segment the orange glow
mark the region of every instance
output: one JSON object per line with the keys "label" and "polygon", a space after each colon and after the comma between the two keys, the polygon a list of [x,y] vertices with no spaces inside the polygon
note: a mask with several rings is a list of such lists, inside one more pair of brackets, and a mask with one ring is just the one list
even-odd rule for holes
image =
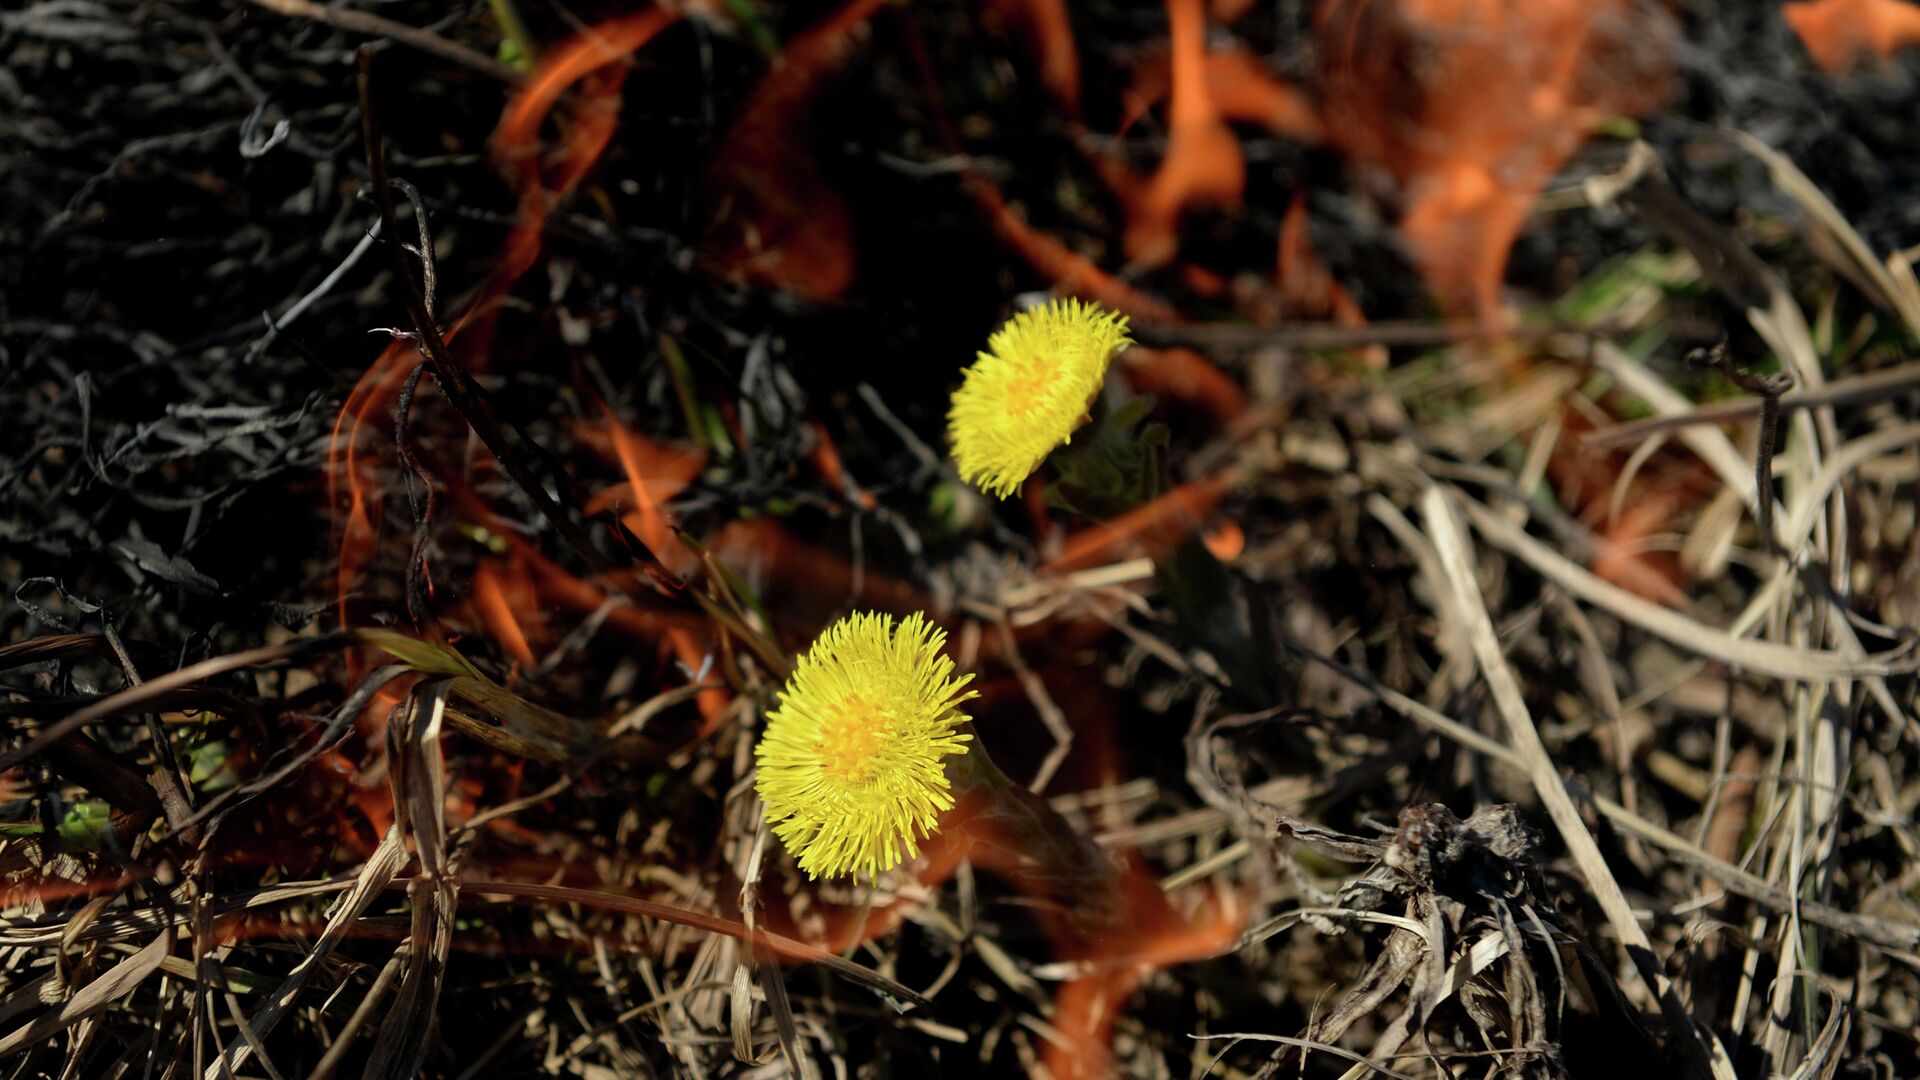
{"label": "orange glow", "polygon": [[[480,339],[485,341],[496,297],[502,295],[531,266],[539,253],[541,232],[551,208],[584,177],[606,147],[616,126],[622,68],[594,83],[575,105],[569,137],[549,186],[542,182],[538,135],[544,119],[568,88],[640,47],[675,20],[675,15],[658,8],[607,21],[555,48],[507,106],[491,142],[496,159],[514,173],[523,190],[519,216],[493,278],[481,296],[444,334],[450,345],[481,311]],[[357,382],[337,416],[329,446],[327,472],[329,503],[338,517],[337,595],[341,626],[353,626],[347,604],[379,544],[384,475],[390,470],[389,459],[364,460],[359,453],[370,419],[386,415],[420,356],[412,342],[397,341],[388,346]],[[484,349],[466,349],[455,358],[470,368],[484,363]],[[380,423],[375,428],[385,435],[390,426]]]}
{"label": "orange glow", "polygon": [[1630,454],[1587,448],[1578,435],[1592,427],[1585,414],[1571,408],[1561,408],[1563,431],[1547,463],[1546,473],[1563,505],[1577,509],[1578,518],[1593,531],[1599,544],[1589,567],[1596,575],[1645,598],[1673,606],[1687,607],[1685,588],[1689,578],[1674,552],[1647,548],[1649,538],[1684,530],[1683,517],[1718,488],[1718,482],[1695,457],[1663,452],[1641,466],[1615,517],[1616,486]]}
{"label": "orange glow", "polygon": [[[1131,852],[1081,853],[1094,861],[1070,868],[1040,864],[1028,826],[1009,824],[1024,816],[995,812],[982,789],[961,789],[956,806],[941,816],[941,828],[924,842],[913,895],[938,889],[964,861],[1012,885],[1025,895],[1058,960],[1084,965],[1083,972],[1060,987],[1049,1019],[1064,1043],[1045,1047],[1043,1063],[1051,1076],[1093,1078],[1117,1075],[1109,1056],[1113,1028],[1134,993],[1154,971],[1219,955],[1237,940],[1245,916],[1232,895],[1209,894],[1187,914],[1173,907],[1152,871]],[[894,932],[921,902],[915,898],[897,898],[864,913],[855,907],[822,903],[816,894],[805,907],[819,922],[805,935],[794,927],[793,910],[779,904],[764,911],[765,925],[839,953]],[[1113,779],[1118,765],[1102,683],[1095,679],[1061,701],[1080,740],[1074,754],[1091,775]],[[985,686],[978,707],[982,716],[993,710],[989,700],[1027,700],[1013,679]],[[1001,796],[1050,816],[1044,800],[1016,787]],[[1066,684],[1075,683],[1074,667],[1066,672]]]}
{"label": "orange glow", "polygon": [[1124,935],[1097,941],[1086,958],[1093,962],[1089,972],[1064,984],[1056,993],[1051,1024],[1063,1037],[1063,1045],[1046,1040],[1043,1060],[1049,1073],[1056,1078],[1104,1078],[1118,1075],[1110,1054],[1113,1029],[1127,1002],[1154,971],[1217,955],[1238,940],[1244,917],[1233,900],[1210,895],[1190,919],[1173,910],[1155,879],[1134,857],[1124,857],[1119,881],[1127,910]]}
{"label": "orange glow", "polygon": [[[1060,959],[1087,964],[1086,972],[1060,986],[1050,1019],[1066,1045],[1047,1045],[1044,1061],[1051,1075],[1060,1078],[1102,1078],[1116,1075],[1110,1057],[1111,1031],[1129,999],[1153,971],[1218,955],[1239,937],[1245,917],[1231,897],[1209,895],[1190,917],[1173,909],[1152,873],[1131,853],[1117,853],[1115,875],[1100,887],[1114,889],[1116,909],[1108,926],[1082,927],[1065,907],[1060,881],[1019,857],[1021,843],[999,834],[991,815],[982,815],[974,795],[942,817],[942,829],[926,840],[915,880],[920,890],[934,890],[951,877],[963,859],[1015,886],[1032,899]],[[819,904],[817,896],[813,907],[825,924],[821,933],[803,936],[837,953],[894,932],[920,903],[917,899],[898,898],[867,912],[852,907]],[[779,933],[802,938],[786,909],[775,907],[765,911],[764,924]]]}
{"label": "orange glow", "polygon": [[[474,607],[483,624],[507,653],[523,666],[533,666],[534,657],[526,635],[514,613],[514,604],[510,602],[499,576],[491,565],[483,563],[475,569],[472,588]],[[531,588],[524,588],[525,593],[531,593]],[[526,610],[524,598],[521,609]]]}
{"label": "orange glow", "polygon": [[1157,560],[1173,550],[1179,543],[1201,526],[1230,488],[1226,477],[1216,476],[1176,487],[1149,503],[1068,537],[1059,556],[1047,563],[1044,570],[1063,573],[1101,565],[1137,552]]}
{"label": "orange glow", "polygon": [[1217,559],[1226,562],[1238,558],[1245,550],[1246,537],[1243,529],[1234,521],[1226,520],[1204,534],[1202,539],[1209,552]]}
{"label": "orange glow", "polygon": [[389,345],[355,384],[337,416],[330,436],[326,471],[329,505],[344,516],[337,524],[337,614],[343,627],[352,625],[346,602],[377,547],[380,516],[379,481],[387,466],[362,461],[357,452],[368,417],[380,413],[396,398],[412,367],[420,358],[411,342],[396,341]]}
{"label": "orange glow", "polygon": [[981,175],[969,175],[967,186],[1004,241],[1052,281],[1056,292],[1098,302],[1139,320],[1165,322],[1180,321],[1176,309],[1131,287],[1099,269],[1092,261],[1072,250],[1062,242],[1032,227],[1010,209],[998,189]]}
{"label": "orange glow", "polygon": [[[610,598],[607,588],[575,576],[549,558],[508,523],[502,521],[465,483],[449,482],[449,493],[461,515],[490,531],[508,546],[510,556],[530,573],[539,598],[585,614],[598,612]],[[643,594],[637,576],[628,573],[622,586],[635,601],[611,606],[606,613],[606,625],[645,643],[661,642],[670,628],[702,630],[707,626],[704,617],[682,612],[643,606],[638,601]]]}
{"label": "orange glow", "polygon": [[[338,841],[362,859],[370,855],[393,821],[391,790],[386,783],[368,783],[361,779],[365,770],[338,750],[327,750],[315,759],[311,768],[317,772],[333,774],[341,786],[330,806]],[[388,712],[400,699],[386,700],[392,685],[382,690],[355,724],[370,745],[379,746]],[[399,682],[411,683],[410,677]]]}
{"label": "orange glow", "polygon": [[[532,266],[540,251],[542,230],[553,207],[580,182],[605,149],[617,125],[620,91],[627,70],[618,63],[673,23],[678,15],[658,7],[608,20],[554,48],[507,107],[492,139],[494,158],[515,175],[522,192],[517,223],[508,240],[497,276],[509,285]],[[562,94],[577,83],[586,83],[573,111],[565,149],[548,182],[542,181],[539,128]]]}
{"label": "orange glow", "polygon": [[1229,120],[1258,124],[1275,134],[1309,143],[1318,143],[1324,138],[1324,132],[1317,110],[1311,101],[1297,89],[1268,72],[1258,57],[1240,49],[1225,49],[1207,55],[1206,77],[1209,94],[1222,115]]}
{"label": "orange glow", "polygon": [[1205,411],[1213,419],[1223,423],[1238,418],[1247,409],[1247,397],[1240,384],[1194,350],[1182,347],[1156,349],[1134,346],[1120,354],[1120,367],[1132,387],[1138,391],[1170,398]]}
{"label": "orange glow", "polygon": [[[573,426],[572,434],[578,445],[591,449],[610,462],[621,465],[629,480],[601,488],[587,500],[586,511],[590,515],[642,497],[657,505],[674,499],[705,467],[709,453],[702,447],[659,442],[624,426],[603,406],[604,423],[581,422]],[[644,480],[644,492],[637,496],[631,480],[637,472]]]}
{"label": "orange glow", "polygon": [[1171,95],[1168,150],[1156,174],[1129,203],[1129,222],[1124,245],[1131,261],[1150,267],[1170,262],[1178,248],[1177,229],[1181,212],[1189,206],[1227,204],[1238,200],[1244,187],[1245,169],[1238,142],[1223,120],[1210,94],[1205,47],[1205,15],[1201,0],[1167,0],[1171,39]]}
{"label": "orange glow", "polygon": [[[522,539],[516,545],[517,553],[525,557],[539,584],[541,595],[582,614],[597,613],[611,597],[607,590],[572,574],[535,551]],[[705,617],[622,602],[607,610],[606,625],[642,642],[658,642],[673,630],[705,629]]]}
{"label": "orange glow", "polygon": [[[1206,53],[1203,68],[1207,95],[1223,120],[1255,124],[1286,138],[1308,143],[1322,142],[1325,133],[1316,106],[1306,94],[1268,71],[1258,57],[1241,48],[1229,47]],[[1120,129],[1125,132],[1148,109],[1166,97],[1172,87],[1172,72],[1167,56],[1153,57],[1140,65],[1126,97]]]}
{"label": "orange glow", "polygon": [[1227,295],[1231,289],[1231,283],[1217,272],[1194,263],[1184,263],[1179,268],[1181,278],[1186,287],[1198,295],[1210,299],[1218,299]]}
{"label": "orange glow", "polygon": [[866,568],[857,576],[854,567],[838,555],[802,542],[778,522],[765,518],[730,521],[711,537],[710,548],[715,556],[753,585],[770,608],[784,608],[798,620],[820,619],[853,605],[900,613],[930,610],[936,605],[921,589]]}
{"label": "orange glow", "polygon": [[808,423],[815,436],[814,446],[810,457],[823,482],[838,495],[850,492],[863,509],[872,510],[878,505],[872,493],[851,483],[847,477],[836,445],[825,427],[816,420]]}
{"label": "orange glow", "polygon": [[110,876],[72,881],[46,878],[36,881],[11,882],[0,888],[0,906],[11,912],[17,912],[33,901],[49,906],[66,900],[118,892],[137,879],[124,873]]}
{"label": "orange glow", "polygon": [[989,0],[989,9],[1017,26],[1029,39],[1038,64],[1040,81],[1061,104],[1069,118],[1078,117],[1080,77],[1078,54],[1064,0]]}
{"label": "orange glow", "polygon": [[[1297,192],[1283,220],[1277,244],[1275,282],[1278,290],[1279,312],[1262,312],[1269,318],[1331,320],[1340,325],[1357,328],[1365,326],[1367,321],[1356,302],[1320,259],[1307,228],[1305,195]],[[1390,360],[1385,346],[1373,345],[1353,350],[1351,354],[1371,368],[1384,371]]]}
{"label": "orange glow", "polygon": [[[885,937],[900,927],[921,903],[916,899],[898,898],[864,912],[854,907],[821,904],[820,913],[825,925],[818,939],[822,947],[842,954],[858,945]],[[913,875],[920,889],[931,891],[937,889],[952,876],[968,852],[968,845],[960,834],[942,831],[926,839],[921,846],[925,863]],[[781,928],[780,932],[797,937],[797,931]]]}
{"label": "orange glow", "polygon": [[1645,598],[1671,605],[1685,605],[1685,594],[1676,583],[1682,576],[1677,560],[1669,552],[1642,550],[1644,540],[1669,528],[1678,508],[1671,498],[1664,495],[1630,502],[1600,536],[1600,547],[1590,566],[1595,575]]}
{"label": "orange glow", "polygon": [[[688,629],[677,627],[667,629],[667,637],[680,664],[686,668],[691,679],[707,665],[708,655]],[[702,722],[698,731],[700,738],[708,735],[718,726],[731,700],[730,692],[719,688],[709,688],[696,692],[696,703],[702,716]]]}
{"label": "orange glow", "polygon": [[1357,162],[1394,176],[1406,204],[1400,227],[1414,262],[1448,309],[1494,320],[1508,253],[1539,192],[1600,122],[1615,114],[1638,115],[1656,106],[1669,92],[1662,27],[1622,0],[1324,0],[1316,14],[1316,35],[1322,54],[1322,118],[1328,137]]}
{"label": "orange glow", "polygon": [[674,451],[659,447],[641,435],[626,428],[608,410],[606,431],[628,480],[624,491],[632,496],[636,509],[624,518],[628,527],[669,571],[684,578],[699,566],[699,556],[679,541],[659,501],[678,493],[705,465],[705,451]]}
{"label": "orange glow", "polygon": [[1920,43],[1920,6],[1895,0],[1805,0],[1784,5],[1783,15],[1820,68],[1830,74],[1842,74],[1870,58],[1885,61],[1898,51]]}
{"label": "orange glow", "polygon": [[1285,316],[1290,318],[1331,319],[1344,326],[1365,326],[1366,320],[1349,294],[1333,277],[1316,252],[1307,229],[1305,195],[1296,194],[1283,220],[1278,242],[1276,262],[1276,279],[1281,291]]}
{"label": "orange glow", "polygon": [[831,300],[845,291],[855,277],[851,212],[818,168],[807,144],[813,100],[831,75],[850,54],[853,37],[884,0],[851,0],[842,10],[788,42],[778,63],[756,88],[721,143],[713,166],[713,182],[727,215],[726,230],[736,235],[714,259],[720,271],[817,301]]}
{"label": "orange glow", "polygon": [[639,48],[674,21],[676,15],[661,8],[652,9],[609,20],[547,52],[540,69],[527,79],[503,115],[494,135],[494,154],[504,163],[517,163],[528,169],[538,169],[533,159],[540,125],[566,89],[596,70],[614,63]]}

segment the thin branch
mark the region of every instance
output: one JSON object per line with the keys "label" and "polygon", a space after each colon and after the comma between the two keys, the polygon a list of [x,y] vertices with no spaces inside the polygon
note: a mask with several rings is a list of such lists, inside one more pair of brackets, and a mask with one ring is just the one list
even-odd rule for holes
{"label": "thin branch", "polygon": [[1513,744],[1553,822],[1640,975],[1662,1006],[1676,1039],[1686,1049],[1697,1070],[1718,1080],[1734,1080],[1736,1075],[1729,1057],[1715,1036],[1696,1027],[1687,1008],[1666,975],[1650,941],[1585,824],[1536,729],[1515,676],[1507,663],[1475,578],[1466,535],[1439,485],[1427,489],[1422,507],[1429,532],[1452,589],[1452,601],[1466,625],[1473,652]]}
{"label": "thin branch", "polygon": [[440,57],[508,84],[516,84],[522,74],[513,68],[474,50],[423,30],[376,15],[347,9],[329,7],[306,0],[245,0],[257,7],[290,17],[308,19],[351,32],[388,39]]}

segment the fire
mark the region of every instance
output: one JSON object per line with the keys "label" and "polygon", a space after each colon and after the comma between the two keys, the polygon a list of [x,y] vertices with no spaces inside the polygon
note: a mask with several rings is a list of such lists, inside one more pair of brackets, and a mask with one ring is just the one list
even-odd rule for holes
{"label": "fire", "polygon": [[489,564],[482,564],[475,570],[472,587],[473,604],[482,622],[511,658],[523,666],[533,666],[534,657],[527,633],[515,611],[536,611],[532,596],[533,590],[525,570],[509,562],[510,569],[500,570]]}
{"label": "fire", "polygon": [[705,450],[666,448],[625,427],[608,409],[604,429],[628,481],[624,485],[598,494],[589,505],[590,513],[621,497],[630,497],[635,509],[625,517],[625,524],[670,571],[684,578],[698,566],[698,556],[676,538],[669,516],[660,505],[677,494],[705,467]]}
{"label": "fire", "polygon": [[[520,216],[506,243],[499,266],[478,300],[444,333],[451,346],[471,326],[478,344],[463,343],[456,357],[471,368],[485,365],[485,345],[495,304],[534,263],[541,248],[541,233],[551,209],[582,180],[604,151],[616,127],[620,83],[625,71],[615,63],[674,23],[676,14],[656,8],[607,21],[555,48],[507,106],[493,138],[492,151],[522,187]],[[329,447],[327,475],[330,502],[338,515],[338,601],[341,626],[355,624],[347,605],[378,547],[391,458],[362,456],[370,425],[383,434],[391,430],[389,412],[419,357],[411,342],[397,341],[386,348],[352,390],[337,417]],[[543,121],[570,87],[587,79],[588,84],[573,106],[567,142],[551,170],[542,168],[539,134]]]}
{"label": "fire", "polygon": [[788,43],[776,68],[758,86],[722,142],[713,167],[713,180],[728,219],[723,224],[740,235],[714,260],[722,271],[819,302],[843,294],[854,278],[851,212],[817,167],[806,143],[814,97],[849,53],[852,38],[880,6],[882,0],[852,0],[838,12]]}
{"label": "fire", "polygon": [[849,494],[865,510],[872,511],[878,504],[876,497],[870,492],[853,483],[847,475],[836,444],[826,426],[814,419],[808,423],[815,437],[814,447],[810,457],[820,477],[831,491]]}
{"label": "fire", "polygon": [[1897,0],[1804,0],[1786,4],[1782,13],[1818,65],[1831,75],[1846,72],[1871,56],[1883,62],[1898,51],[1920,43],[1920,7]]}
{"label": "fire", "polygon": [[988,9],[1019,27],[1029,39],[1039,68],[1039,80],[1060,103],[1069,117],[1078,117],[1080,94],[1079,58],[1064,0],[989,0]]}
{"label": "fire", "polygon": [[1118,365],[1134,390],[1163,396],[1193,406],[1220,424],[1230,423],[1247,410],[1247,396],[1239,383],[1196,351],[1181,346],[1159,350],[1134,345],[1119,355]]}
{"label": "fire", "polygon": [[1175,308],[1113,277],[1057,239],[1032,226],[1011,209],[999,189],[982,175],[971,175],[967,181],[968,189],[994,226],[1002,240],[1049,278],[1060,293],[1092,299],[1141,321],[1179,322]]}
{"label": "fire", "polygon": [[[579,183],[604,151],[617,125],[620,89],[627,69],[617,63],[672,25],[678,16],[662,7],[608,20],[554,49],[507,108],[492,140],[494,158],[516,178],[522,190],[519,219],[507,243],[499,273],[502,291],[532,266],[541,248],[540,234],[553,207]],[[539,129],[564,92],[578,83],[585,83],[570,115],[572,122],[563,152],[552,170],[542,170]]]}
{"label": "fire", "polygon": [[[1169,0],[1172,55],[1143,62],[1124,107],[1122,130],[1170,92],[1168,153],[1151,183],[1143,185],[1109,164],[1101,169],[1129,209],[1128,254],[1146,265],[1160,265],[1174,256],[1178,213],[1185,206],[1234,201],[1240,193],[1245,167],[1225,122],[1256,124],[1299,142],[1330,142],[1361,168],[1390,178],[1403,205],[1400,228],[1415,264],[1449,310],[1493,317],[1507,255],[1539,192],[1601,122],[1614,115],[1638,115],[1667,96],[1663,21],[1652,22],[1624,0],[1323,0],[1314,19],[1320,73],[1310,95],[1269,74],[1255,56],[1235,47],[1205,50],[1198,0]],[[1881,15],[1874,26],[1908,25],[1908,5],[1872,0],[1875,10],[1900,8],[1898,15]],[[1866,8],[1867,0],[1824,0],[1829,5]],[[1881,31],[1876,50],[1893,39]]]}
{"label": "fire", "polygon": [[1622,0],[1326,0],[1316,14],[1316,39],[1320,47],[1322,116],[1329,138],[1355,162],[1393,176],[1406,204],[1400,228],[1415,263],[1448,308],[1494,319],[1507,255],[1541,189],[1606,118],[1649,111],[1668,94],[1662,34],[1666,25]]}
{"label": "fire", "polygon": [[1562,407],[1559,414],[1564,428],[1547,463],[1546,473],[1558,495],[1594,533],[1599,544],[1588,566],[1598,576],[1648,599],[1682,608],[1688,603],[1684,589],[1689,577],[1675,553],[1648,546],[1653,537],[1681,530],[1691,508],[1701,505],[1717,488],[1717,482],[1695,457],[1659,454],[1636,472],[1626,496],[1616,503],[1616,488],[1631,455],[1587,448],[1578,434],[1591,429],[1591,421],[1578,410]]}
{"label": "fire", "polygon": [[1672,525],[1681,507],[1670,493],[1662,493],[1623,508],[1617,520],[1607,523],[1600,535],[1600,547],[1591,564],[1592,571],[1598,576],[1643,597],[1671,605],[1685,605],[1686,597],[1679,584],[1682,576],[1677,560],[1669,553],[1647,550],[1646,541]]}
{"label": "fire", "polygon": [[1236,942],[1244,923],[1239,904],[1230,896],[1208,895],[1190,915],[1177,911],[1162,892],[1157,880],[1131,856],[1123,858],[1120,881],[1126,909],[1124,938],[1094,943],[1086,952],[1087,973],[1065,983],[1055,996],[1051,1023],[1062,1037],[1060,1042],[1047,1041],[1043,1059],[1049,1074],[1059,1078],[1101,1078],[1119,1075],[1111,1058],[1112,1032],[1129,999],[1155,971],[1216,956]]}
{"label": "fire", "polygon": [[[1296,194],[1283,220],[1278,240],[1275,275],[1285,316],[1294,318],[1331,319],[1340,325],[1358,327],[1367,321],[1350,295],[1334,278],[1317,254],[1307,230],[1305,195]],[[1381,355],[1379,366],[1384,366],[1385,357]]]}
{"label": "fire", "polygon": [[1125,244],[1130,260],[1149,267],[1170,262],[1178,246],[1176,234],[1180,214],[1187,206],[1228,204],[1238,201],[1245,183],[1245,168],[1238,141],[1222,118],[1210,92],[1205,45],[1205,13],[1199,0],[1167,0],[1171,39],[1171,95],[1168,151],[1152,179],[1129,199],[1129,222]]}
{"label": "fire", "polygon": [[[1060,1041],[1048,1041],[1043,1060],[1050,1076],[1062,1078],[1103,1078],[1118,1075],[1109,1052],[1113,1029],[1129,1000],[1155,971],[1219,955],[1236,941],[1245,921],[1240,902],[1230,894],[1208,893],[1184,912],[1172,903],[1149,868],[1130,852],[1114,853],[1110,876],[1097,884],[1109,909],[1103,921],[1087,922],[1067,890],[1096,887],[1091,881],[1067,886],[1046,867],[1032,865],[1021,852],[1021,843],[999,833],[996,814],[980,814],[980,805],[971,796],[942,817],[942,828],[923,844],[923,860],[911,886],[872,910],[814,902],[809,904],[822,929],[810,939],[838,953],[894,932],[912,913],[926,893],[948,881],[964,859],[1026,893],[1049,937],[1056,959],[1080,966],[1082,973],[1064,983],[1056,993],[1049,1019]],[[765,912],[765,923],[780,933],[800,936],[790,912],[776,905]]]}
{"label": "fire", "polygon": [[[1323,142],[1324,134],[1317,107],[1308,95],[1268,72],[1258,58],[1242,48],[1230,46],[1208,51],[1202,60],[1206,94],[1223,119],[1233,122],[1259,125],[1277,135],[1308,143]],[[1139,63],[1124,104],[1120,129],[1126,131],[1153,106],[1166,98],[1172,87],[1172,68],[1166,56],[1153,56]]]}
{"label": "fire", "polygon": [[337,542],[338,617],[342,626],[353,625],[347,603],[378,543],[381,502],[378,495],[387,467],[360,459],[358,451],[368,418],[380,415],[399,393],[409,369],[420,361],[410,342],[396,342],[389,346],[353,387],[336,420],[330,437],[327,476],[329,502],[338,512],[344,503],[343,517],[336,526]]}
{"label": "fire", "polygon": [[1163,557],[1201,526],[1230,489],[1229,478],[1216,476],[1176,487],[1143,506],[1068,537],[1060,554],[1047,564],[1046,570],[1062,573],[1103,564],[1117,558],[1136,544],[1153,558]]}

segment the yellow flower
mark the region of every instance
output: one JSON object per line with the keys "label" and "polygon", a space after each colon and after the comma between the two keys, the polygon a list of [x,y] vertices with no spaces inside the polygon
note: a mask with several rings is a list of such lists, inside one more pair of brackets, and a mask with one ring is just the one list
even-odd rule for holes
{"label": "yellow flower", "polygon": [[1078,300],[1061,300],[1017,314],[990,337],[988,349],[965,371],[963,384],[953,396],[948,418],[954,458],[963,479],[1003,499],[1012,494],[1056,446],[1067,443],[1099,390],[1112,357],[1129,344],[1126,317]]}
{"label": "yellow flower", "polygon": [[916,613],[897,623],[890,615],[855,613],[828,628],[798,662],[756,748],[757,788],[768,821],[810,877],[863,873],[872,877],[918,854],[917,838],[933,834],[939,813],[954,805],[942,758],[964,753],[971,736],[956,729],[968,719],[955,706],[978,695],[962,691],[972,675],[954,678],[952,661],[940,652],[946,634]]}

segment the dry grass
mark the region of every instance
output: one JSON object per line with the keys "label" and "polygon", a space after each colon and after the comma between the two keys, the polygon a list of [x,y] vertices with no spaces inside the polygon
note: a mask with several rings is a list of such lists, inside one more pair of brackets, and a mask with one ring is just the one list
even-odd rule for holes
{"label": "dry grass", "polygon": [[[279,338],[374,246],[342,243],[260,336],[184,371],[170,422],[95,433],[91,384],[15,391],[35,444],[8,450],[3,525],[59,540],[1,550],[20,639],[2,646],[0,1068],[18,1077],[880,1075],[1858,1078],[1915,1075],[1920,1025],[1920,647],[1920,390],[1920,290],[1907,255],[1878,253],[1789,158],[1739,134],[1715,146],[1753,153],[1805,231],[1755,249],[1674,191],[1646,143],[1619,169],[1549,193],[1560,216],[1632,214],[1641,250],[1601,263],[1511,331],[1424,319],[1348,326],[1197,319],[1136,324],[1164,398],[1144,431],[1112,421],[1132,399],[1117,372],[1063,475],[1115,474],[1106,490],[1062,484],[1071,505],[994,506],[957,482],[935,436],[944,381],[806,363],[894,328],[742,299],[741,279],[696,286],[689,249],[661,259],[659,291],[713,317],[644,327],[644,372],[628,372],[626,277],[588,258],[614,195],[590,182],[604,71],[566,102],[565,145],[499,213],[498,249],[434,230],[454,210],[387,176],[432,172],[363,51],[355,137],[378,235],[416,235],[355,301],[408,321],[360,385],[321,385],[283,410],[219,410],[256,364],[297,386],[313,357]],[[928,608],[983,691],[973,729],[1012,779],[1005,809],[956,814],[920,858],[874,882],[807,881],[763,822],[752,784],[753,746],[794,651],[836,612]],[[911,162],[876,136],[876,157],[965,176],[953,200],[1038,271],[1108,297],[1177,293],[1176,270],[1122,281],[1009,216],[986,156]],[[506,85],[518,69],[435,30],[292,0],[253,0],[295,29],[389,38]],[[296,568],[300,583],[251,595],[238,568],[159,544],[205,514]],[[466,367],[476,309],[570,363]],[[325,472],[302,519],[234,510],[227,493]],[[133,493],[122,540],[92,530],[67,467]],[[1739,318],[1726,384],[1677,361]],[[560,269],[519,289],[492,276],[526,237]],[[42,4],[0,34],[114,34]],[[1126,228],[1075,187],[1073,226],[1117,246]],[[1769,404],[1734,392],[1769,355],[1792,387]]]}

